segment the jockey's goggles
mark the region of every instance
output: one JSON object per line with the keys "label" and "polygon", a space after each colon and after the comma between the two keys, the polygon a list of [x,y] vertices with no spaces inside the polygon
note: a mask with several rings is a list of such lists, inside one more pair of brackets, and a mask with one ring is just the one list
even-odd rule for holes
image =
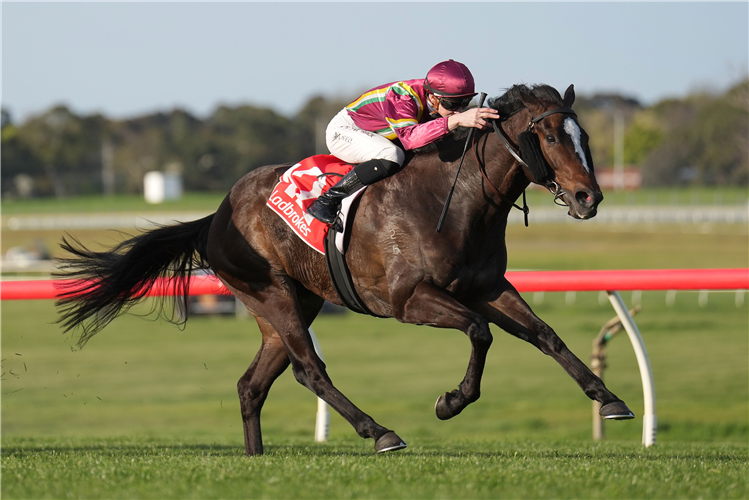
{"label": "jockey's goggles", "polygon": [[470,103],[473,97],[473,96],[464,97],[460,98],[450,98],[437,96],[435,95],[439,103],[448,111],[455,111],[463,109],[467,107]]}

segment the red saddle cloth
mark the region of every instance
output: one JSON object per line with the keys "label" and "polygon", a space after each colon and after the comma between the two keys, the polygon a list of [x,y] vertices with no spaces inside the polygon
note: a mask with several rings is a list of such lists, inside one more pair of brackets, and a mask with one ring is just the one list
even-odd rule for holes
{"label": "red saddle cloth", "polygon": [[[317,251],[324,255],[324,240],[327,234],[329,226],[306,213],[306,209],[324,192],[334,185],[347,173],[352,169],[352,165],[344,163],[336,157],[331,155],[317,155],[305,159],[288,169],[282,176],[269,198],[267,205],[283,219],[297,234],[304,242]],[[339,174],[337,175],[322,175],[324,174]]]}

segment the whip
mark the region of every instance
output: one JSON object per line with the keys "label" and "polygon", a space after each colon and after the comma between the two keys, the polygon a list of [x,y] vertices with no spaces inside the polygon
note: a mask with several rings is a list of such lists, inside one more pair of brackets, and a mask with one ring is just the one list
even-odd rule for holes
{"label": "whip", "polygon": [[[468,135],[461,158],[459,166],[452,186],[449,192],[442,211],[436,230],[439,234],[443,225],[459,175],[467,150],[469,143],[470,145],[475,128],[471,128]],[[483,107],[484,101],[487,95],[485,92],[481,92],[478,106],[479,108]]]}

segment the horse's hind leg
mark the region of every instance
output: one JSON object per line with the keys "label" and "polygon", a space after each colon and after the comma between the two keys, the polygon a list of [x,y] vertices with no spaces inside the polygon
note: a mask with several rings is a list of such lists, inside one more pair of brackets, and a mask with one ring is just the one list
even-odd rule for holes
{"label": "horse's hind leg", "polygon": [[[267,289],[263,303],[249,295],[227,285],[257,317],[262,310],[262,320],[258,321],[263,331],[264,343],[253,364],[239,382],[242,387],[257,388],[257,392],[248,392],[247,405],[242,401],[243,419],[246,414],[245,429],[248,455],[262,452],[262,441],[260,435],[259,409],[273,380],[291,363],[295,378],[317,396],[325,401],[352,425],[361,437],[374,439],[376,452],[392,451],[406,447],[405,443],[392,431],[376,423],[371,417],[360,410],[334,387],[325,369],[325,365],[315,351],[308,327],[322,306],[323,300],[303,288],[293,285],[293,281],[287,278],[278,280],[274,287]],[[264,352],[266,335],[271,341],[267,346],[269,352]],[[285,354],[282,358],[278,340],[283,344]],[[260,368],[266,366],[273,368],[264,373]]]}
{"label": "horse's hind leg", "polygon": [[634,419],[634,414],[618,397],[608,390],[600,378],[595,375],[584,363],[571,352],[550,326],[537,317],[528,305],[510,283],[505,281],[506,288],[495,301],[477,308],[480,313],[511,334],[532,344],[544,353],[554,358],[576,382],[590,399],[600,402],[602,406],[600,413],[604,419]]}
{"label": "horse's hind leg", "polygon": [[406,444],[392,431],[379,425],[368,415],[359,409],[338,390],[334,386],[325,369],[325,365],[316,353],[307,327],[299,321],[299,317],[291,312],[290,308],[278,307],[279,312],[269,319],[283,341],[290,359],[295,377],[298,381],[327,403],[352,425],[359,436],[375,439],[375,450],[379,452],[392,451],[405,448]]}
{"label": "horse's hind leg", "polygon": [[[247,455],[258,455],[263,453],[263,448],[260,419],[260,414],[272,383],[289,367],[290,361],[283,342],[275,330],[265,318],[257,316],[255,317],[262,334],[262,345],[251,365],[239,381],[237,385],[243,421],[246,451]],[[308,292],[299,290],[298,294],[306,325],[310,325],[322,307],[323,300]],[[252,299],[244,293],[237,291],[237,295],[244,303],[252,304]]]}
{"label": "horse's hind leg", "polygon": [[270,388],[273,383],[290,364],[286,349],[277,333],[263,318],[256,318],[262,334],[262,345],[251,365],[238,382],[237,386],[240,402],[244,430],[246,455],[259,455],[263,453],[263,446],[260,422],[260,414]]}

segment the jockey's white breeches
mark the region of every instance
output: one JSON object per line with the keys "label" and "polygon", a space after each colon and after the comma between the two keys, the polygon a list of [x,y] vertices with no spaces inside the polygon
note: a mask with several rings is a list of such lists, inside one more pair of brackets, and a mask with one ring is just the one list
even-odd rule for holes
{"label": "jockey's white breeches", "polygon": [[347,163],[361,163],[373,159],[384,159],[403,165],[406,156],[403,150],[388,139],[373,132],[367,131],[357,127],[345,108],[329,122],[326,131],[326,144],[332,154]]}

